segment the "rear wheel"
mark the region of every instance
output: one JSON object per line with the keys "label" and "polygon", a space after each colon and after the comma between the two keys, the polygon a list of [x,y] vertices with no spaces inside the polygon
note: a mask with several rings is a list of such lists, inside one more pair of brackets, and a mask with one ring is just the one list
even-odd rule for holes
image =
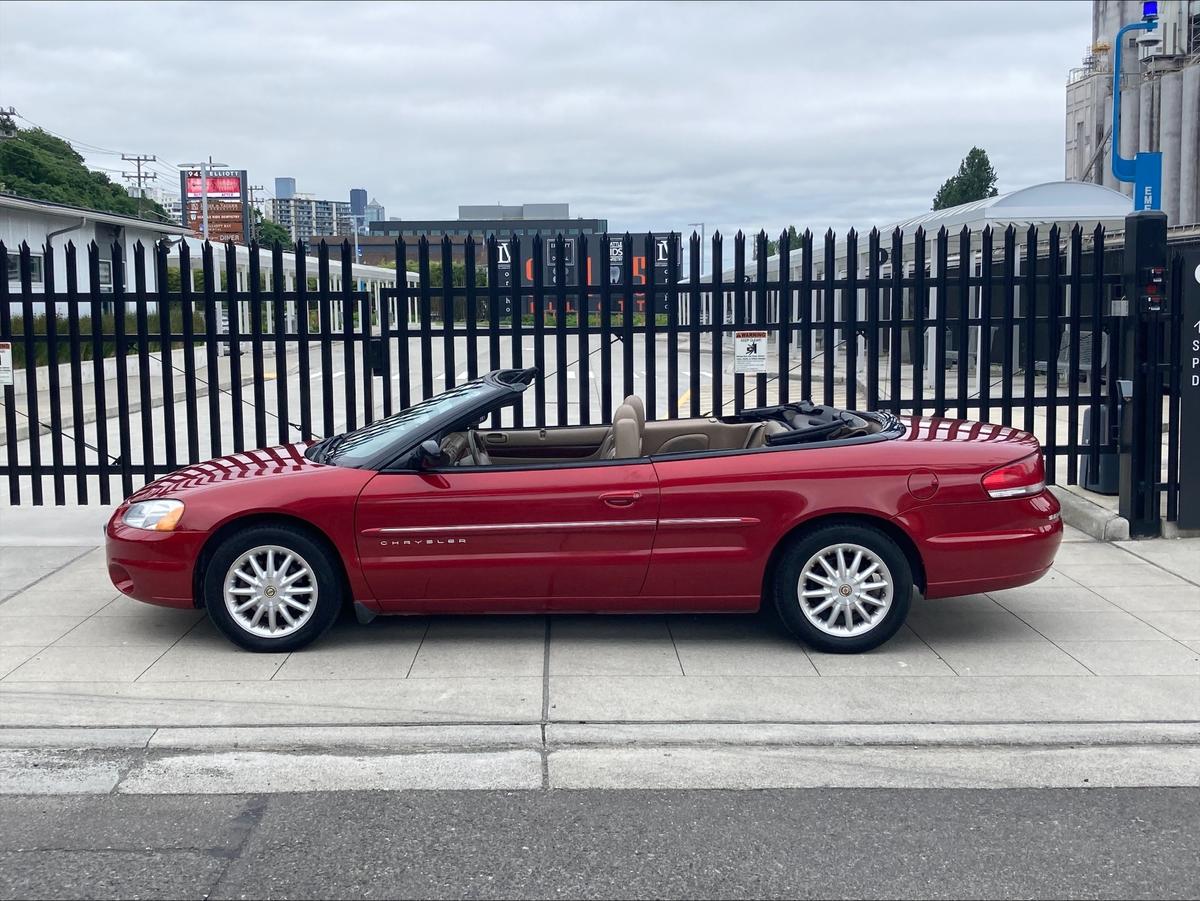
{"label": "rear wheel", "polygon": [[343,603],[344,592],[337,562],[323,544],[295,527],[264,525],[241,530],[223,541],[209,561],[203,584],[205,605],[214,624],[227,638],[245,649],[261,652],[285,652],[298,649],[314,641],[333,624]]}
{"label": "rear wheel", "polygon": [[824,526],[798,538],[786,552],[776,571],[774,590],[776,607],[783,621],[796,636],[818,650],[835,653],[854,653],[874,649],[893,636],[904,622],[910,606],[913,583],[911,567],[902,549],[885,533],[871,526],[849,524]]}

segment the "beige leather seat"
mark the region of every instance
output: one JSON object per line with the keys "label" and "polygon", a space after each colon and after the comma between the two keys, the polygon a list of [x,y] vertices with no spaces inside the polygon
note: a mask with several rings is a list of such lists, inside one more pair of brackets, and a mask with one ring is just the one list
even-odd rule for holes
{"label": "beige leather seat", "polygon": [[612,427],[600,452],[601,459],[630,459],[642,456],[643,427],[632,404],[623,403],[614,411]]}
{"label": "beige leather seat", "polygon": [[787,426],[777,420],[767,420],[754,425],[747,437],[744,444],[744,448],[754,448],[766,446],[768,436],[788,431]]}
{"label": "beige leather seat", "polygon": [[646,423],[647,419],[644,401],[639,396],[631,394],[624,399],[623,404],[630,406],[633,410],[637,418],[639,428],[644,437]]}

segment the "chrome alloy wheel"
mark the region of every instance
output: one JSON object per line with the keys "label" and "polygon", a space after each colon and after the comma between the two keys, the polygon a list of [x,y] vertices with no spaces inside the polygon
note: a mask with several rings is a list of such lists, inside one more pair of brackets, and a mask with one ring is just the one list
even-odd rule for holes
{"label": "chrome alloy wheel", "polygon": [[316,608],[318,588],[314,572],[306,560],[294,551],[279,546],[267,545],[250,549],[237,558],[227,570],[223,593],[226,609],[240,628],[256,636],[274,638],[290,635],[302,627],[311,617]]}
{"label": "chrome alloy wheel", "polygon": [[893,578],[885,562],[869,548],[855,544],[835,544],[818,551],[806,562],[798,580],[797,591],[800,608],[809,622],[823,633],[838,637],[853,637],[869,632],[883,620],[891,606],[893,595]]}

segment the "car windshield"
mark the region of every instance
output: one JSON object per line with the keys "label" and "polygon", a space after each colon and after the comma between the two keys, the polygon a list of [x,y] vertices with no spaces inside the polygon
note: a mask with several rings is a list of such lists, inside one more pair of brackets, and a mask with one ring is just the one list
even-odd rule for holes
{"label": "car windshield", "polygon": [[405,444],[405,439],[417,435],[424,425],[432,419],[453,412],[456,407],[466,410],[482,395],[490,390],[482,379],[476,379],[425,400],[394,415],[374,422],[357,430],[327,438],[312,446],[306,454],[316,462],[352,467],[362,464],[389,446]]}

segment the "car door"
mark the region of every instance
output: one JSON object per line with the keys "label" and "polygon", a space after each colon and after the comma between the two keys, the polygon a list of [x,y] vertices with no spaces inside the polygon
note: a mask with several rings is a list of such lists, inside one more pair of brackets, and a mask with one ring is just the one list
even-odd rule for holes
{"label": "car door", "polygon": [[778,536],[786,530],[786,523],[806,506],[802,482],[790,470],[798,458],[774,452],[760,453],[697,455],[653,458],[660,485],[660,512],[651,564],[644,588],[645,598],[658,597],[665,599],[658,606],[667,609],[755,609],[759,603],[766,564]]}
{"label": "car door", "polygon": [[646,460],[521,468],[499,467],[454,467],[438,471],[378,473],[364,488],[357,501],[356,530],[360,561],[367,582],[384,609],[395,611],[438,609],[470,611],[528,611],[586,606],[586,599],[626,599],[638,596],[647,572],[656,524],[659,494],[653,466]]}

